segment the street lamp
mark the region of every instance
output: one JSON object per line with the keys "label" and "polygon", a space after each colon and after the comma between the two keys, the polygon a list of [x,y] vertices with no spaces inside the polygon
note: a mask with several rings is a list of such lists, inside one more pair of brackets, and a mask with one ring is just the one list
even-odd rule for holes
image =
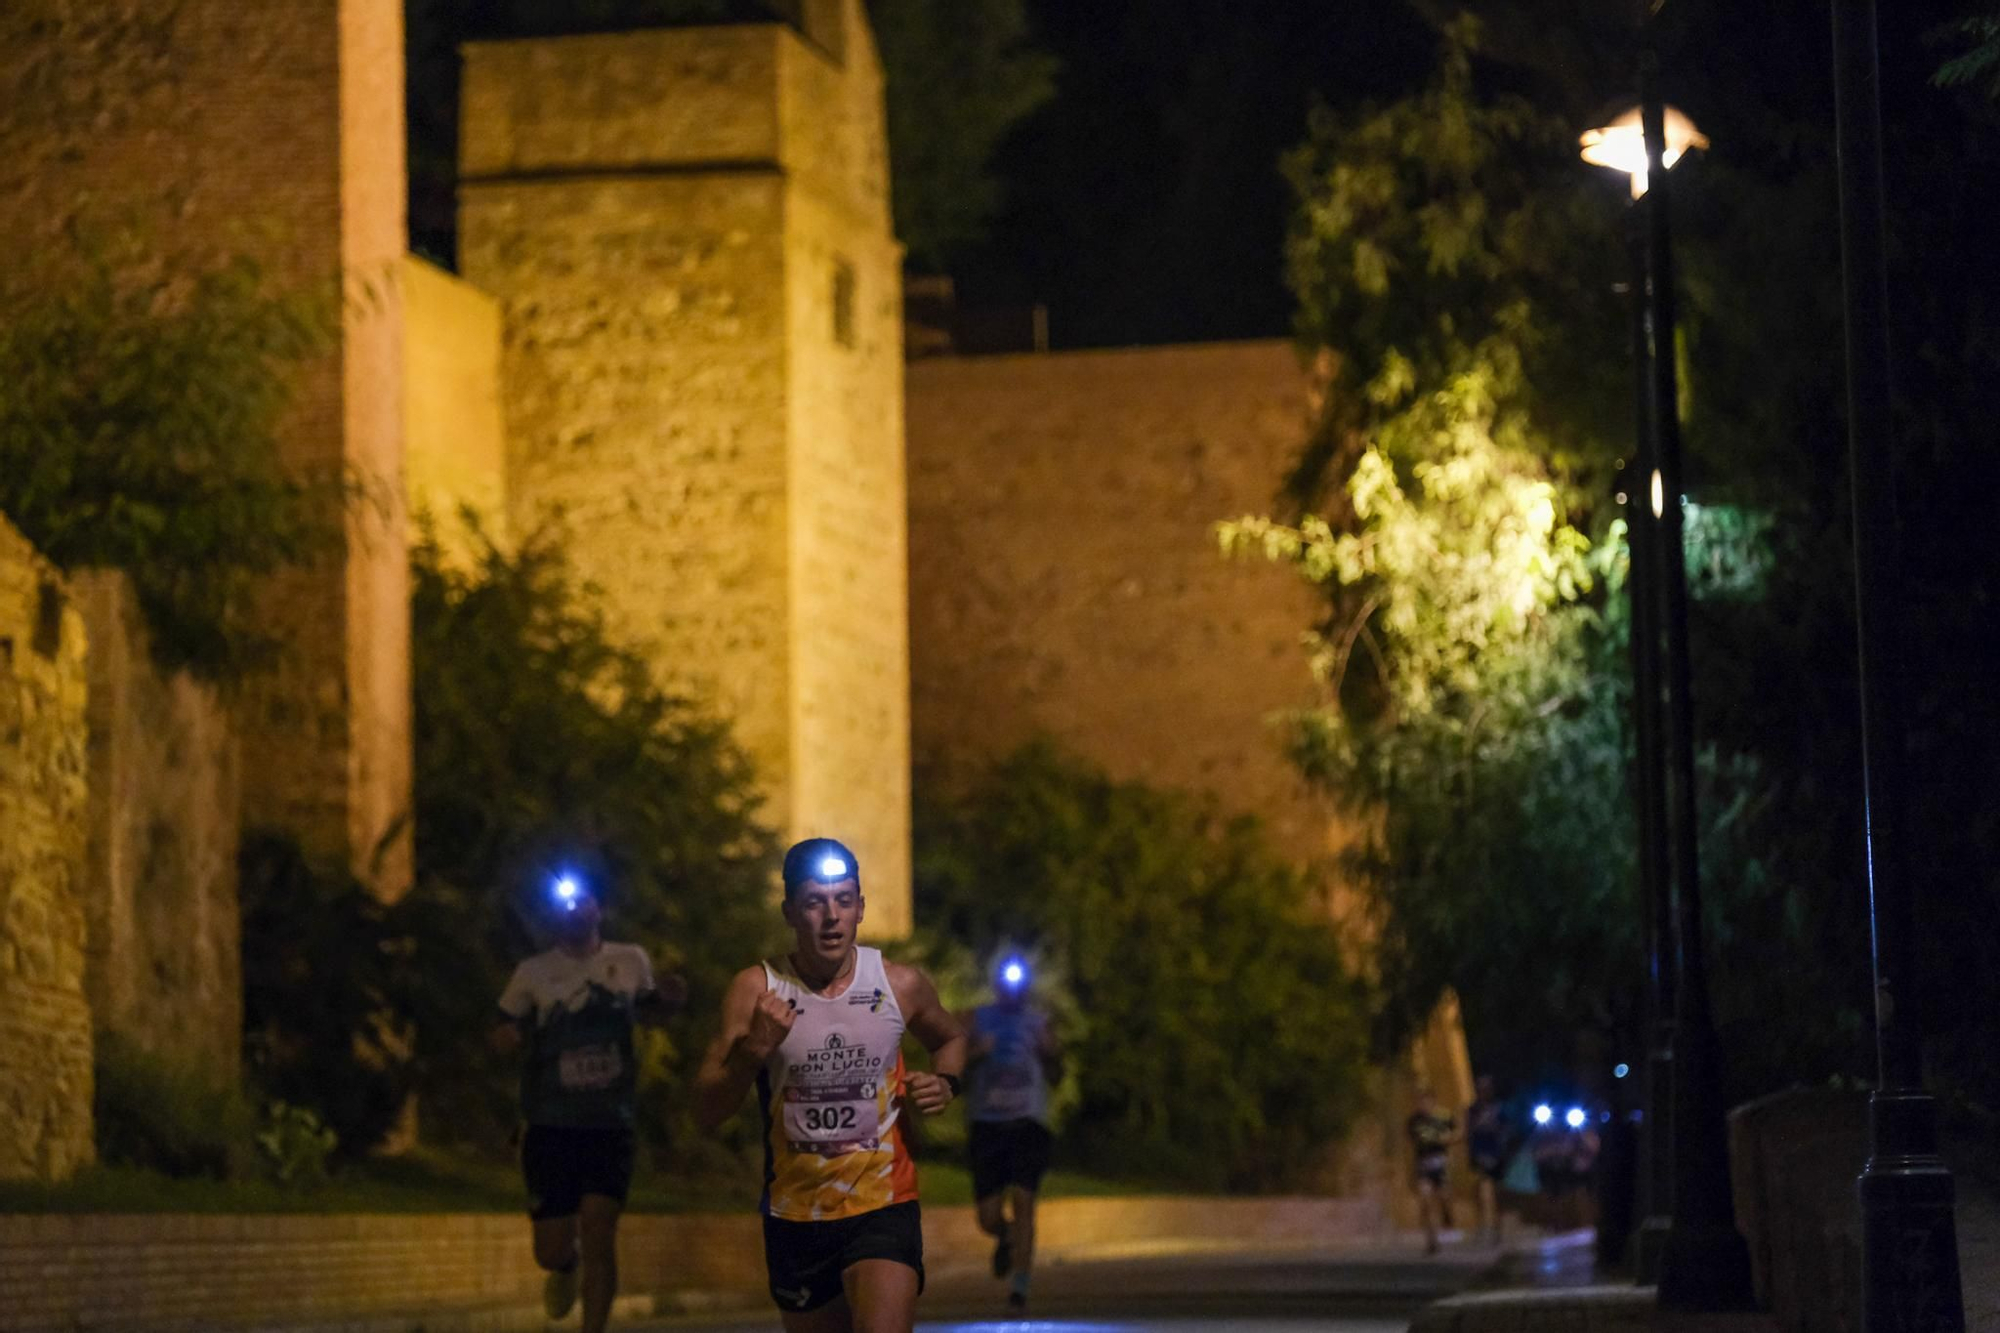
{"label": "street lamp", "polygon": [[1870,1099],[1869,1156],[1858,1182],[1862,1232],[1863,1330],[1867,1333],[1957,1333],[1966,1326],[1956,1241],[1954,1181],[1938,1150],[1936,1106],[1923,1089],[1921,1039],[1907,999],[1915,968],[1916,906],[1902,747],[1905,735],[1899,525],[1896,510],[1888,294],[1883,193],[1877,16],[1874,0],[1834,0],[1832,16],[1848,376],[1848,421],[1862,699],[1866,848],[1876,990],[1878,1085]]}
{"label": "street lamp", "polygon": [[[1650,997],[1655,1019],[1650,1098],[1656,1113],[1665,1099],[1660,1084],[1671,1068],[1673,1145],[1671,1174],[1658,1169],[1663,1140],[1654,1114],[1648,1176],[1671,1187],[1670,1202],[1652,1190],[1651,1211],[1669,1202],[1665,1235],[1658,1248],[1659,1303],[1667,1309],[1734,1310],[1754,1306],[1747,1247],[1734,1225],[1717,1037],[1710,1007],[1703,937],[1682,506],[1682,478],[1667,169],[1690,149],[1708,144],[1686,116],[1666,109],[1657,86],[1657,62],[1649,36],[1641,60],[1641,107],[1580,138],[1585,160],[1626,171],[1643,214],[1642,324],[1636,334],[1643,378],[1638,475],[1648,484],[1628,487],[1628,502],[1634,559],[1635,708],[1640,754],[1642,873],[1654,881],[1649,895]],[[1641,1231],[1641,1278],[1648,1277],[1647,1238],[1659,1234],[1657,1213]],[[1672,886],[1670,898],[1658,884],[1662,856]],[[1662,955],[1671,939],[1676,963],[1670,975]],[[1671,1013],[1670,1046],[1660,1046]],[[1644,751],[1650,738],[1657,747],[1651,763]]]}

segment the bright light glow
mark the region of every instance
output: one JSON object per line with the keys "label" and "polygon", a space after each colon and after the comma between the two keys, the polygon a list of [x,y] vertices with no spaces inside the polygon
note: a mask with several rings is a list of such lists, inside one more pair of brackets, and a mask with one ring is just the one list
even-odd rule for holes
{"label": "bright light glow", "polygon": [[1655,469],[1652,474],[1651,481],[1651,498],[1652,512],[1656,518],[1663,517],[1664,509],[1664,489],[1663,476],[1659,470]]}
{"label": "bright light glow", "polygon": [[1579,1107],[1573,1107],[1566,1113],[1565,1120],[1566,1124],[1573,1129],[1581,1128],[1585,1124],[1587,1117],[1585,1111]]}
{"label": "bright light glow", "polygon": [[1549,1104],[1537,1104],[1534,1109],[1533,1114],[1535,1121],[1538,1125],[1546,1125],[1553,1119],[1553,1112]]}
{"label": "bright light glow", "polygon": [[1016,987],[1022,985],[1026,978],[1026,970],[1022,963],[1017,960],[1010,960],[1004,966],[1001,973],[1002,979],[1009,987]]}
{"label": "bright light glow", "polygon": [[1613,1073],[1615,1078],[1622,1079],[1628,1076],[1630,1072],[1630,1065],[1621,1062],[1614,1067]]}
{"label": "bright light glow", "polygon": [[567,903],[573,903],[580,891],[579,886],[573,877],[565,875],[556,879],[553,886],[556,896]]}
{"label": "bright light glow", "polygon": [[821,861],[818,868],[818,878],[827,881],[833,881],[845,877],[849,871],[847,863],[841,858],[834,856],[828,856]]}
{"label": "bright light glow", "polygon": [[[1629,174],[1633,199],[1644,196],[1648,181],[1648,162],[1639,107],[1635,107],[1616,118],[1607,126],[1586,131],[1579,139],[1584,161]],[[1709,141],[1684,114],[1669,105],[1664,110],[1663,124],[1665,141],[1662,154],[1663,165],[1670,170],[1689,149],[1707,149]]]}

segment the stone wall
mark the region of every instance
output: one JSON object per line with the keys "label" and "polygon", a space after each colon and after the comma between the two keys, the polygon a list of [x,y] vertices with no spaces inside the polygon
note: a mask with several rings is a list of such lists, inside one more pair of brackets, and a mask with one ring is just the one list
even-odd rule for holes
{"label": "stone wall", "polygon": [[181,673],[163,677],[149,658],[147,629],[125,576],[99,571],[74,578],[75,598],[89,638],[89,841],[81,892],[88,924],[87,992],[97,1033],[116,1035],[148,1054],[198,1069],[213,1082],[236,1082],[243,1026],[237,867],[241,798],[236,737],[228,713],[214,692]]}
{"label": "stone wall", "polygon": [[404,490],[411,516],[430,524],[444,553],[463,560],[471,549],[461,512],[472,510],[485,536],[505,547],[509,536],[506,508],[506,435],[500,386],[502,334],[499,304],[484,292],[419,258],[407,257],[402,272],[405,323],[403,432],[406,443]]}
{"label": "stone wall", "polygon": [[85,917],[80,889],[86,827],[86,636],[81,618],[56,574],[4,519],[0,517],[0,1179],[61,1179],[92,1159],[92,1027],[85,991]]}
{"label": "stone wall", "polygon": [[784,44],[782,103],[789,187],[784,215],[788,325],[788,423],[791,457],[792,835],[835,835],[849,843],[863,862],[871,937],[902,936],[910,928],[909,664],[901,310],[901,249],[892,236],[881,73],[870,35],[856,8],[842,7],[850,26],[838,44],[839,66],[797,40]]}
{"label": "stone wall", "polygon": [[517,532],[553,522],[581,576],[601,589],[612,629],[654,661],[661,683],[713,699],[759,768],[767,821],[783,836],[828,832],[852,840],[864,861],[876,934],[900,933],[908,921],[907,664],[901,464],[899,256],[890,233],[879,71],[857,3],[843,3],[840,56],[779,23],[471,45],[466,53],[462,131],[460,261],[466,278],[502,302],[510,520]]}
{"label": "stone wall", "polygon": [[1314,592],[1278,566],[1222,561],[1211,529],[1218,520],[1266,512],[1309,425],[1308,380],[1288,344],[1270,341],[1163,348],[920,360],[907,368],[914,747],[921,772],[946,773],[1002,754],[1042,733],[1125,779],[1213,793],[1228,810],[1261,815],[1282,847],[1303,861],[1327,855],[1337,834],[1333,810],[1303,783],[1282,753],[1270,717],[1314,699],[1300,638],[1319,610]]}
{"label": "stone wall", "polygon": [[320,852],[346,857],[389,894],[408,881],[408,588],[401,515],[399,264],[405,248],[401,12],[399,0],[296,0],[279,6],[196,0],[164,6],[121,0],[81,6],[58,0],[20,0],[0,12],[0,227],[42,260],[66,253],[70,228],[130,228],[138,248],[168,275],[243,254],[258,259],[275,282],[345,293],[338,346],[297,375],[282,447],[287,461],[304,469],[349,469],[370,486],[370,502],[354,508],[342,553],[317,567],[273,580],[267,616],[289,649],[281,670],[260,682],[244,715],[247,818],[296,830]]}

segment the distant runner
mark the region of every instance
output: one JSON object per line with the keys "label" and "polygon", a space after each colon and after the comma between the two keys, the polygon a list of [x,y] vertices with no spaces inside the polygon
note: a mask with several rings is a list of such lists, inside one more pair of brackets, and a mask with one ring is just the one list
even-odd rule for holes
{"label": "distant runner", "polygon": [[1438,1114],[1435,1098],[1428,1089],[1419,1089],[1416,1098],[1416,1109],[1407,1122],[1407,1131],[1412,1144],[1420,1217],[1426,1240],[1425,1254],[1439,1253],[1439,1225],[1450,1226],[1447,1174],[1449,1147],[1457,1138],[1454,1119]]}
{"label": "distant runner", "polygon": [[1504,1109],[1495,1094],[1494,1080],[1489,1076],[1480,1076],[1476,1082],[1476,1098],[1466,1110],[1468,1157],[1476,1176],[1479,1228],[1495,1245],[1501,1241],[1501,1223],[1498,1208],[1498,1189],[1507,1167],[1507,1130]]}
{"label": "distant runner", "polygon": [[991,1267],[995,1278],[1009,1278],[1008,1306],[1025,1310],[1029,1293],[1035,1240],[1035,1204],[1041,1180],[1048,1167],[1053,1143],[1048,1110],[1050,1084],[1060,1076],[1060,1050],[1046,1015],[1027,1001],[1031,978],[1025,961],[1010,956],[998,966],[995,982],[996,1002],[976,1009],[968,1022],[970,1070],[968,1101],[970,1167],[979,1226],[997,1239]]}
{"label": "distant runner", "polygon": [[[959,1093],[967,1039],[924,973],[855,943],[865,908],[857,859],[841,842],[817,837],[792,846],[783,863],[784,916],[796,943],[789,955],[747,968],[734,978],[725,999],[720,1031],[706,1053],[696,1086],[696,1119],[711,1131],[731,1116],[754,1083],[763,1122],[766,1159],[762,1211],[770,1293],[788,1333],[909,1333],[924,1277],[916,1169],[905,1142],[902,1118],[908,1105],[929,1116],[943,1110]],[[930,1054],[933,1073],[906,1071],[899,1046],[906,1029]]]}
{"label": "distant runner", "polygon": [[521,1162],[529,1199],[535,1261],[548,1273],[544,1287],[545,1313],[559,1320],[575,1305],[581,1285],[583,1333],[603,1333],[616,1290],[616,1229],[633,1173],[636,1066],[633,1036],[635,1023],[664,1021],[685,1001],[685,985],[677,976],[656,983],[647,953],[638,945],[607,942],[601,937],[601,909],[596,896],[572,876],[554,880],[544,915],[556,946],[519,963],[499,1000],[502,1020],[492,1033],[495,1046],[509,1054],[526,1046],[520,1093],[524,1121]]}

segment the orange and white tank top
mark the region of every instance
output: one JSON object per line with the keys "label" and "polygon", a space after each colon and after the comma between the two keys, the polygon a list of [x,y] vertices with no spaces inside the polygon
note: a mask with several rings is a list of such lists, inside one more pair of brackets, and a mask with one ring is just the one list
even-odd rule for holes
{"label": "orange and white tank top", "polygon": [[806,987],[785,959],[764,962],[769,990],[797,1004],[798,1013],[791,1030],[760,1071],[757,1086],[765,1133],[766,1162],[763,1213],[796,1222],[850,1217],[917,1198],[916,1170],[898,1122],[905,1075],[900,1051],[905,1022],[878,950],[857,946],[854,975],[841,994],[826,998]]}

